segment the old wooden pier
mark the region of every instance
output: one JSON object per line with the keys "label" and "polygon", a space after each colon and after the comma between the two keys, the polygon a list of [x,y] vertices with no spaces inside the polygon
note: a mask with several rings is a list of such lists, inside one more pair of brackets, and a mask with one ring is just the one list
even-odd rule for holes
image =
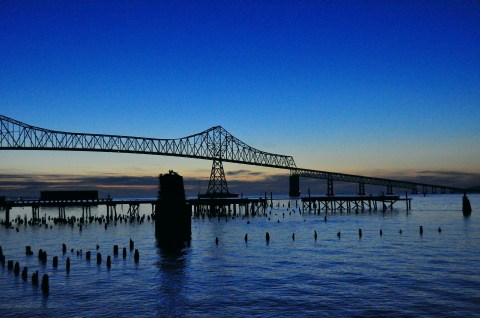
{"label": "old wooden pier", "polygon": [[411,208],[411,199],[406,195],[404,199],[399,196],[387,195],[371,195],[369,196],[333,196],[305,197],[301,198],[303,211],[320,213],[321,212],[328,213],[341,212],[376,211],[381,210],[379,211],[393,210],[393,205],[398,201],[404,201],[406,204],[406,209],[408,212]]}

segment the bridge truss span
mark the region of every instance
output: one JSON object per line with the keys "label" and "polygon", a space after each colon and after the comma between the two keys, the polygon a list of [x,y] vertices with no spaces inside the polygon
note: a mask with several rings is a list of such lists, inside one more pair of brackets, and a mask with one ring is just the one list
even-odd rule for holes
{"label": "bridge truss span", "polygon": [[387,186],[387,194],[393,193],[393,188],[411,189],[413,193],[421,192],[426,193],[430,188],[433,193],[442,192],[464,192],[464,190],[455,188],[410,182],[316,170],[297,168],[293,157],[289,156],[264,152],[248,145],[231,134],[221,126],[216,126],[199,133],[182,138],[166,139],[100,134],[78,133],[59,131],[32,126],[10,118],[0,115],[0,150],[51,150],[132,153],[182,157],[211,160],[223,169],[222,162],[227,162],[276,168],[290,170],[290,196],[299,196],[299,177],[317,178],[327,180],[327,195],[331,196],[335,194],[333,188],[333,181],[358,183],[358,194],[365,195],[365,184]]}
{"label": "bridge truss span", "polygon": [[358,194],[365,195],[365,184],[380,186],[385,186],[387,189],[387,194],[393,194],[393,188],[400,188],[412,190],[412,193],[427,193],[429,188],[433,193],[437,193],[437,189],[441,193],[445,193],[449,192],[452,193],[465,191],[464,190],[452,187],[442,186],[404,181],[381,178],[363,176],[315,170],[298,168],[294,168],[290,170],[291,176],[296,176],[310,178],[322,179],[327,180],[327,187],[328,185],[327,194],[329,195],[333,195],[333,181],[337,181],[351,183],[356,183],[359,185]]}
{"label": "bridge truss span", "polygon": [[65,132],[35,127],[4,116],[0,115],[0,149],[19,150],[53,150],[86,151],[127,153],[134,153],[194,158],[270,167],[288,169],[296,167],[293,157],[265,152],[248,145],[232,135],[221,126],[216,126],[197,134],[181,138],[171,139],[162,139],[126,136]]}

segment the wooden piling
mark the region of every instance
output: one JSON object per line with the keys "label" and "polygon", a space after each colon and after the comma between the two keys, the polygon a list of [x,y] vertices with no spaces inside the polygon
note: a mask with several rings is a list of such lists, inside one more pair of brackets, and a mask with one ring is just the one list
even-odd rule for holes
{"label": "wooden piling", "polygon": [[41,283],[42,291],[44,294],[48,294],[49,292],[49,278],[48,274],[44,274],[42,280],[42,285]]}
{"label": "wooden piling", "polygon": [[38,271],[35,271],[32,275],[31,281],[32,279],[32,285],[37,286],[38,286]]}
{"label": "wooden piling", "polygon": [[27,280],[28,276],[28,271],[27,267],[24,267],[22,271],[22,280],[25,281]]}
{"label": "wooden piling", "polygon": [[16,263],[15,261],[14,271],[14,275],[17,276],[19,275],[20,271],[20,266],[18,260]]}

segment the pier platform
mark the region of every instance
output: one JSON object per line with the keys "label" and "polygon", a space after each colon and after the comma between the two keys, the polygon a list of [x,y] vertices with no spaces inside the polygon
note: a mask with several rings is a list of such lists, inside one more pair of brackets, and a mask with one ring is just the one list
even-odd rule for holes
{"label": "pier platform", "polygon": [[377,210],[385,211],[389,209],[393,211],[393,206],[396,202],[401,201],[405,202],[407,211],[411,210],[411,198],[406,197],[402,199],[400,196],[384,195],[377,195],[375,196],[372,195],[368,196],[329,196],[307,197],[301,197],[303,212],[322,212],[327,213],[329,212],[333,213],[339,211],[339,212],[366,211],[379,211]]}

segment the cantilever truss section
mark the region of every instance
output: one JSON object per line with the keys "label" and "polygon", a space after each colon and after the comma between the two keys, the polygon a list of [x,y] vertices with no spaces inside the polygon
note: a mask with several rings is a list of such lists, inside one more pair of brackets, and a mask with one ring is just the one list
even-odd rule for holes
{"label": "cantilever truss section", "polygon": [[160,139],[140,137],[79,133],[56,131],[32,126],[4,116],[0,115],[0,149],[21,150],[59,150],[135,153],[217,160],[236,163],[287,169],[296,167],[293,157],[269,153],[253,148],[232,135],[221,126],[216,126],[199,133],[186,137],[174,139]]}

